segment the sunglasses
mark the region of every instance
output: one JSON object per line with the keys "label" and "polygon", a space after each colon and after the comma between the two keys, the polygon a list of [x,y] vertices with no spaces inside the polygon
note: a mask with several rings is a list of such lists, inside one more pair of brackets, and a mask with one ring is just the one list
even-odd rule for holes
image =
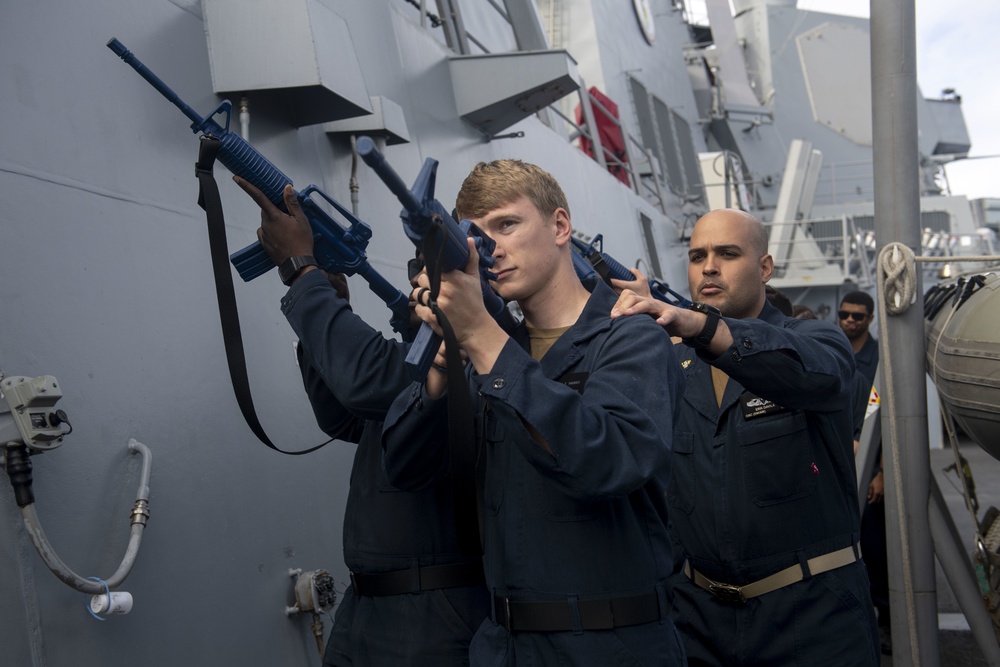
{"label": "sunglasses", "polygon": [[849,318],[857,322],[860,322],[866,319],[869,316],[865,313],[851,312],[841,310],[838,311],[838,315],[841,320],[846,320]]}

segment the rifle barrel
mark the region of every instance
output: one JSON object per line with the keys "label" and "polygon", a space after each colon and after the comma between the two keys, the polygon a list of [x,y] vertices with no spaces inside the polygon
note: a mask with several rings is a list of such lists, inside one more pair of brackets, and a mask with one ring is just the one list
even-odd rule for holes
{"label": "rifle barrel", "polygon": [[410,189],[388,163],[371,138],[363,135],[356,140],[356,150],[366,164],[379,176],[390,190],[399,200],[410,215],[419,215],[423,213],[423,204],[415,197]]}
{"label": "rifle barrel", "polygon": [[165,97],[182,111],[196,125],[204,125],[205,119],[179,97],[176,93],[151,71],[128,49],[116,38],[112,38],[106,45],[127,64],[131,66],[137,73],[145,79]]}

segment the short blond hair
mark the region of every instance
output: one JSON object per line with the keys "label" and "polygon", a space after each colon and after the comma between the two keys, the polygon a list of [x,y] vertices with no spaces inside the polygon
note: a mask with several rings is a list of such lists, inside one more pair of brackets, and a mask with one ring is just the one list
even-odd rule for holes
{"label": "short blond hair", "polygon": [[456,210],[460,219],[480,217],[523,196],[527,197],[544,216],[549,217],[558,207],[570,212],[565,194],[553,176],[536,165],[513,159],[504,159],[487,163],[481,162],[474,167],[463,183],[456,199]]}

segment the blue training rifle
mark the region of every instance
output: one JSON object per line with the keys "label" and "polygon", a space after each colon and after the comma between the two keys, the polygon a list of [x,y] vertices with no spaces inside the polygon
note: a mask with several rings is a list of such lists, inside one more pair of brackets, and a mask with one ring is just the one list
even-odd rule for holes
{"label": "blue training rifle", "polygon": [[[595,273],[609,284],[611,279],[634,281],[635,277],[625,266],[603,251],[603,235],[597,234],[589,244],[575,237],[572,238],[573,248],[575,252],[589,263]],[[666,283],[654,278],[649,278],[648,284],[652,296],[661,301],[682,308],[688,308],[692,302],[688,299],[670,288]],[[576,272],[583,280],[584,276],[579,267]],[[574,257],[575,268],[578,262]]]}
{"label": "blue training rifle", "polygon": [[[442,272],[464,269],[469,259],[469,251],[466,238],[474,237],[479,257],[480,278],[484,303],[489,313],[509,332],[514,326],[514,318],[502,298],[492,290],[488,280],[497,277],[491,272],[495,242],[468,219],[457,223],[440,202],[434,198],[437,160],[427,158],[411,190],[387,162],[370,137],[362,136],[356,141],[356,149],[364,161],[380,178],[403,205],[401,216],[405,234],[417,248],[425,252],[425,264],[435,259],[426,256],[425,239],[432,234],[441,233],[440,244],[432,252],[437,256]],[[406,359],[416,379],[422,380],[426,375],[440,346],[441,340],[425,322],[414,340]]]}
{"label": "blue training rifle", "polygon": [[[314,256],[321,268],[331,273],[357,274],[366,280],[375,294],[385,302],[392,312],[390,324],[405,339],[411,339],[413,333],[409,321],[408,297],[381,276],[368,261],[365,251],[372,233],[371,228],[314,185],[295,193],[314,233]],[[226,99],[204,119],[142,63],[118,40],[113,38],[106,44],[110,49],[188,117],[193,131],[220,140],[218,160],[232,172],[255,186],[276,206],[287,213],[283,193],[285,187],[291,180],[241,137],[229,130],[231,103]],[[269,271],[274,265],[259,242],[255,242],[231,254],[230,260],[244,281],[249,281]],[[311,197],[317,194],[347,220],[348,226],[344,227],[321,208]],[[225,114],[225,127],[219,125],[213,118],[220,114]]]}

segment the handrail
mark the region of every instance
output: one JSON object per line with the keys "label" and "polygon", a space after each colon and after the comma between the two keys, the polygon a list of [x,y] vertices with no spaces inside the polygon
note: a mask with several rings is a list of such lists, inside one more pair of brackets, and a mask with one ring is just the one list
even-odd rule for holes
{"label": "handrail", "polygon": [[[585,125],[581,125],[566,115],[555,103],[548,108],[575,130],[568,135],[568,139],[571,143],[583,136],[590,141],[593,147],[593,158],[606,170],[611,166],[624,169],[629,176],[630,186],[636,194],[643,196],[643,191],[648,191],[649,195],[655,199],[655,204],[662,213],[666,213],[666,204],[660,184],[659,177],[652,169],[653,161],[651,151],[628,132],[621,119],[617,118],[591,94],[584,84],[577,92],[585,119]],[[624,160],[620,158],[603,145],[598,132],[593,132],[586,126],[592,123],[596,125],[593,112],[594,105],[618,127],[622,135],[626,153]],[[639,148],[651,166],[652,184],[646,182],[638,172],[635,161],[631,156],[630,144]]]}
{"label": "handrail", "polygon": [[[851,198],[873,193],[874,189],[874,162],[870,160],[847,161],[825,164],[821,167],[815,195],[817,199],[828,200],[830,204],[839,204],[838,199]],[[868,187],[859,190],[857,185],[850,188],[840,188],[846,183],[860,183],[868,183]]]}
{"label": "handrail", "polygon": [[836,266],[844,276],[858,276],[860,285],[870,285],[874,283],[876,257],[873,248],[869,248],[864,235],[859,232],[851,215],[843,215],[838,217],[807,219],[795,221],[766,223],[768,228],[787,225],[796,225],[809,234],[796,234],[790,240],[781,242],[772,242],[771,253],[778,253],[779,247],[793,247],[798,244],[809,243],[819,255],[795,258],[793,253],[779,253],[788,257],[783,264],[785,278],[793,277],[794,269],[804,267],[812,268],[819,261],[830,267]]}

